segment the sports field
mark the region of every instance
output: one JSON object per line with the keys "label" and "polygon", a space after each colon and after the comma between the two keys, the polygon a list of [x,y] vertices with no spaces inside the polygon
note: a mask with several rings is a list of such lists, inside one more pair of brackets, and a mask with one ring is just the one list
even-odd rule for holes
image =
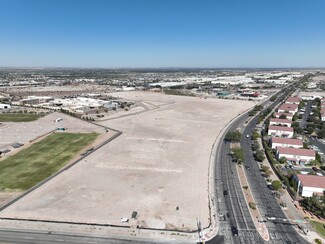
{"label": "sports field", "polygon": [[19,113],[0,113],[0,122],[25,122],[34,121],[46,115],[47,114],[37,114]]}
{"label": "sports field", "polygon": [[26,190],[48,177],[60,169],[76,155],[80,150],[94,141],[98,135],[97,133],[56,133],[51,135],[39,142],[34,144],[29,147],[6,159],[0,161],[0,188],[8,190]]}

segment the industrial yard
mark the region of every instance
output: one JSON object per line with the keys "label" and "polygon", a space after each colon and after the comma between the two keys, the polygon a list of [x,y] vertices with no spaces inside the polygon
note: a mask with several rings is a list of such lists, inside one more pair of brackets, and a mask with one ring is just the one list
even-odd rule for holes
{"label": "industrial yard", "polygon": [[[104,224],[135,226],[147,228],[166,229],[175,229],[188,231],[196,230],[198,218],[204,227],[209,226],[208,189],[208,174],[211,151],[214,142],[219,132],[236,116],[254,105],[251,101],[204,99],[196,97],[169,96],[152,92],[122,92],[117,95],[123,98],[150,105],[150,109],[145,111],[115,119],[99,122],[103,125],[122,131],[122,135],[97,150],[72,167],[0,212],[0,217]],[[130,218],[130,222],[121,224],[121,218]],[[131,216],[135,210],[138,216],[131,220]],[[47,116],[38,120],[46,119]]]}

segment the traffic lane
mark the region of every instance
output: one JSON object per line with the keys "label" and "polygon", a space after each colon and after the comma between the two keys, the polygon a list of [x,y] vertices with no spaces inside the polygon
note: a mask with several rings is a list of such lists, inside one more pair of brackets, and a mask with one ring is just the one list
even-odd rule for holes
{"label": "traffic lane", "polygon": [[[237,226],[247,228],[250,230],[239,229],[239,235],[242,242],[240,243],[256,243],[257,239],[259,243],[263,243],[263,242],[256,230],[252,220],[247,206],[243,196],[242,190],[240,186],[238,176],[235,172],[235,165],[232,161],[230,154],[229,156],[230,150],[229,143],[221,143],[217,150],[217,155],[223,155],[220,157],[219,164],[217,161],[217,166],[221,167],[219,171],[216,166],[217,173],[216,171],[217,178],[218,177],[222,179],[221,185],[218,181],[218,178],[216,180],[216,193],[218,197],[218,209],[220,214],[226,214],[226,226],[224,225],[220,226],[219,231],[225,235],[225,237],[229,242],[234,243],[236,242],[236,238],[232,235],[231,230],[231,226]],[[249,117],[247,116],[243,116],[229,128],[230,131],[235,129]],[[230,194],[229,200],[225,200],[223,194],[223,189],[229,189],[233,189],[228,192],[227,199]],[[241,197],[238,193],[242,193]],[[231,193],[235,191],[235,194]],[[232,200],[233,204],[230,204]]]}
{"label": "traffic lane", "polygon": [[[280,206],[273,195],[270,189],[267,188],[267,184],[265,180],[262,176],[260,169],[257,162],[255,161],[251,147],[252,140],[249,138],[244,138],[241,143],[241,147],[243,148],[244,152],[246,165],[251,169],[246,171],[247,178],[249,182],[255,200],[257,204],[262,215],[267,216],[273,216],[279,218],[286,218]],[[268,227],[274,228],[276,232],[282,233],[283,240],[288,241],[304,241],[298,235],[298,234],[292,226],[283,227],[282,224],[280,225],[272,223],[268,223]],[[245,133],[251,133],[253,129],[251,125],[248,125],[244,132]]]}
{"label": "traffic lane", "polygon": [[[239,180],[236,171],[235,165],[232,161],[232,159],[228,152],[230,152],[229,142],[224,146],[226,150],[222,150],[222,161],[226,164],[221,169],[222,180],[224,183],[223,188],[223,197],[225,202],[228,207],[229,218],[231,226],[237,225],[240,229],[252,228],[252,223],[250,215],[246,205],[244,201],[244,197],[242,191],[240,187]],[[226,196],[224,193],[226,190]]]}
{"label": "traffic lane", "polygon": [[[259,170],[248,170],[247,173],[250,185],[251,190],[254,196],[255,201],[257,204],[262,215],[263,216],[267,216],[279,218],[286,218],[275,198],[272,193],[272,191],[267,188],[265,180],[261,176]],[[270,231],[272,228],[276,234],[281,233],[282,239],[286,241],[295,241],[295,243],[302,241],[292,226],[284,226],[281,224],[276,224],[272,222],[268,222],[267,225]]]}
{"label": "traffic lane", "polygon": [[[216,189],[216,196],[217,194],[219,200],[222,199],[223,195],[223,189],[229,188],[230,187],[226,184],[226,180],[222,180],[223,182],[222,184],[218,183],[218,179],[216,179],[216,188],[219,188],[218,190]],[[239,118],[229,127],[228,131],[235,130],[240,127],[240,125],[244,123],[249,116],[247,114],[243,115]],[[256,230],[247,232],[242,230],[241,233],[246,234],[251,238],[258,238],[254,241],[253,239],[252,243],[256,243],[256,240],[259,240],[259,244],[263,242]],[[232,211],[233,205],[232,207],[230,203],[225,206],[223,201],[221,201],[220,205],[218,202],[218,208],[219,210],[228,211]],[[272,103],[273,106],[275,106],[284,98],[287,93],[283,93],[283,95],[278,97],[275,102]],[[254,129],[257,121],[256,117],[251,121],[250,125],[251,133]],[[219,164],[216,162],[217,165],[226,167],[230,165],[231,165],[230,160],[231,159],[227,160],[221,160],[221,162],[229,162],[225,165],[220,163]],[[228,223],[228,228],[230,227],[229,224],[232,225],[232,223],[236,222],[235,218],[230,217],[230,221],[226,222]],[[218,150],[222,149],[223,153],[225,151],[222,147],[226,144],[221,142],[222,146],[218,146]],[[220,176],[220,178],[222,178],[220,174],[222,170],[217,170],[216,166],[217,173],[216,171],[216,175]],[[246,237],[243,243],[247,243],[247,239]],[[223,230],[222,226],[219,230],[223,231]],[[224,175],[226,174],[222,174],[223,177],[228,177]],[[246,202],[245,204],[246,208],[248,209]],[[224,207],[224,209],[220,209],[220,207]],[[251,218],[249,214],[249,219],[251,220]],[[251,221],[252,224],[253,226],[253,222]],[[219,154],[217,153],[217,155],[221,155]],[[255,229],[254,225],[253,228]],[[234,241],[233,238],[232,241]]]}

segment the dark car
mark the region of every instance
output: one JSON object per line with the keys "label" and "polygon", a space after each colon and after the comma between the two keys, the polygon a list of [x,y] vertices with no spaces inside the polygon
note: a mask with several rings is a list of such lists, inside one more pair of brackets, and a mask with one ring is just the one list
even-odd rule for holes
{"label": "dark car", "polygon": [[315,167],[312,167],[312,169],[316,172],[319,170]]}
{"label": "dark car", "polygon": [[238,236],[238,231],[237,227],[233,226],[232,225],[231,229],[233,236]]}
{"label": "dark car", "polygon": [[245,166],[246,170],[249,170],[251,168],[249,166]]}
{"label": "dark car", "polygon": [[228,191],[226,190],[223,191],[224,196],[228,195]]}
{"label": "dark car", "polygon": [[270,184],[266,186],[268,187],[268,188],[273,191],[275,190],[274,186],[271,184]]}

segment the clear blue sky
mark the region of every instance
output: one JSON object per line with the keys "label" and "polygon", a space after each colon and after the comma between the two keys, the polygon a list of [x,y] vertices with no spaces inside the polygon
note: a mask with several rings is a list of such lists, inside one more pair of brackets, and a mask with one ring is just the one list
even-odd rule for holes
{"label": "clear blue sky", "polygon": [[325,0],[319,0],[198,0],[0,0],[0,66],[49,67],[101,67],[105,68],[128,67],[325,67]]}

